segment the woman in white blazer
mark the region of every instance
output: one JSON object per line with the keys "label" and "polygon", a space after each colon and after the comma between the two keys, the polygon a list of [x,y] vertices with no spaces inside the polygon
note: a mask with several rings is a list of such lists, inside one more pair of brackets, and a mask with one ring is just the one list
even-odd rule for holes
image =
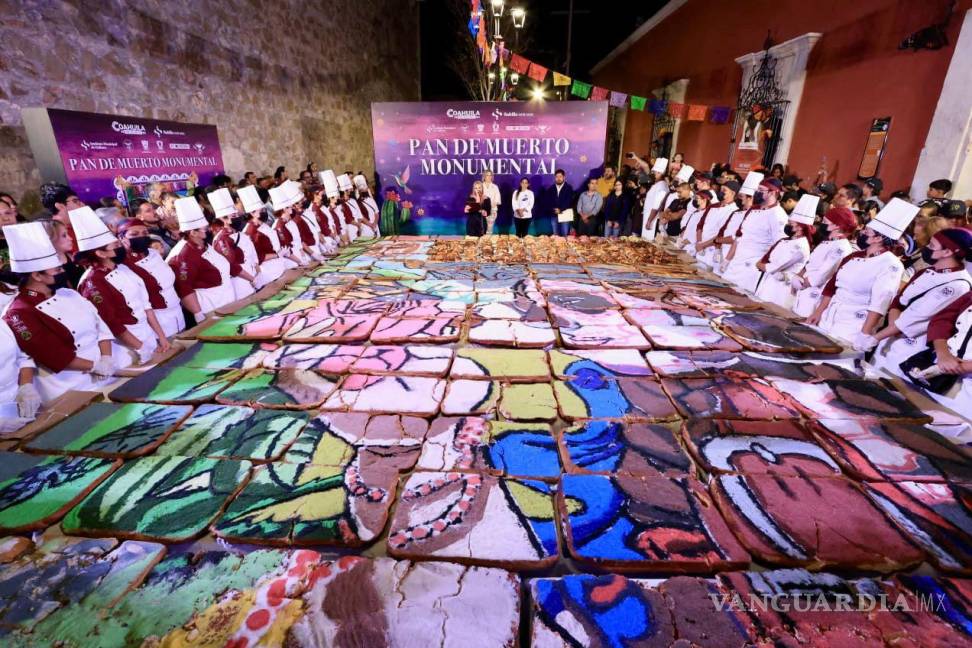
{"label": "woman in white blazer", "polygon": [[535,201],[534,193],[529,188],[529,179],[525,177],[520,180],[519,189],[513,194],[512,201],[512,205],[516,235],[521,238],[525,237],[528,233]]}

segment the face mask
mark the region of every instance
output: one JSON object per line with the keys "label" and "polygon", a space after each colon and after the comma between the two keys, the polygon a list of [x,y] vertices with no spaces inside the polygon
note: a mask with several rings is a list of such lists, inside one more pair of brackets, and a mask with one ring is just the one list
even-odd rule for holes
{"label": "face mask", "polygon": [[142,236],[140,237],[136,237],[129,239],[129,243],[133,252],[141,254],[147,253],[150,247],[152,241],[150,237],[146,236]]}
{"label": "face mask", "polygon": [[52,276],[53,281],[50,287],[53,291],[56,291],[63,288],[67,288],[69,284],[68,274],[63,270]]}
{"label": "face mask", "polygon": [[938,260],[933,258],[934,251],[926,247],[921,250],[921,254],[922,260],[927,264],[932,265]]}
{"label": "face mask", "polygon": [[236,216],[231,219],[231,225],[235,231],[239,231],[244,230],[246,218],[242,216]]}
{"label": "face mask", "polygon": [[207,230],[206,235],[205,233],[204,241],[206,245],[210,245],[212,243],[213,239],[213,234],[211,231]]}
{"label": "face mask", "polygon": [[698,199],[693,199],[692,202],[693,207],[694,207],[697,209],[701,208],[700,207],[700,203]]}
{"label": "face mask", "polygon": [[796,227],[789,223],[788,223],[784,227],[784,234],[788,237],[792,237],[796,231]]}
{"label": "face mask", "polygon": [[763,192],[756,192],[753,197],[753,206],[759,206],[764,203],[765,197]]}
{"label": "face mask", "polygon": [[264,212],[265,213],[261,213],[258,217],[259,221],[263,223],[268,223],[269,221],[269,215]]}
{"label": "face mask", "polygon": [[120,247],[114,250],[114,254],[112,258],[112,261],[117,264],[121,263],[125,260],[127,251],[124,247]]}
{"label": "face mask", "polygon": [[860,250],[866,250],[869,246],[869,236],[864,233],[860,233],[857,238],[857,245]]}

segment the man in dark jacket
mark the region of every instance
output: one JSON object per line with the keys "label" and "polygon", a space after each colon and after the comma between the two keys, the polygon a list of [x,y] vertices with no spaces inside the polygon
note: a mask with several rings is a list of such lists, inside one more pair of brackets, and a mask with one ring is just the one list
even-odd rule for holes
{"label": "man in dark jacket", "polygon": [[546,201],[550,209],[553,220],[553,232],[562,236],[567,236],[570,232],[571,222],[558,223],[558,216],[562,212],[573,207],[574,192],[570,184],[566,183],[566,173],[561,169],[557,169],[555,173],[555,184],[546,189]]}

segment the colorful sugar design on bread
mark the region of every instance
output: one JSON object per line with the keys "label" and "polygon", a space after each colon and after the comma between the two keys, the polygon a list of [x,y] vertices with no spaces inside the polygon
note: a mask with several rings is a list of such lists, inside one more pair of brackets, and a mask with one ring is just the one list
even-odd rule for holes
{"label": "colorful sugar design on bread", "polygon": [[666,420],[677,418],[675,408],[659,382],[648,378],[614,378],[601,372],[595,363],[588,361],[580,361],[588,367],[579,367],[577,378],[566,381],[555,381],[553,385],[561,417],[569,420],[590,419]]}
{"label": "colorful sugar design on bread", "polygon": [[432,471],[464,471],[514,477],[555,480],[560,474],[556,442],[547,424],[490,421],[483,418],[468,416],[464,417],[441,417],[433,420],[425,440],[417,469]]}
{"label": "colorful sugar design on bread", "polygon": [[179,542],[197,537],[219,513],[229,498],[248,478],[251,462],[182,457],[143,457],[126,463],[98,486],[67,514],[60,526],[66,534],[111,535],[124,538],[149,539],[165,542]]}
{"label": "colorful sugar design on bread", "polygon": [[841,475],[839,466],[796,421],[736,421],[713,419],[693,419],[685,423],[683,433],[686,445],[705,471],[712,473],[775,474],[797,476],[803,475],[827,477]]}
{"label": "colorful sugar design on bread", "polygon": [[586,421],[565,429],[560,436],[560,448],[568,473],[618,474],[652,476],[662,475],[681,476],[692,470],[692,463],[676,441],[679,424],[626,423],[618,421],[599,421]]}
{"label": "colorful sugar design on bread", "polygon": [[309,300],[296,300],[291,299],[277,299],[247,306],[228,316],[218,319],[198,333],[196,337],[200,340],[219,341],[246,340],[278,340],[291,325],[299,313],[315,306],[318,302]]}
{"label": "colorful sugar design on bread", "polygon": [[541,382],[550,380],[550,369],[545,351],[530,349],[497,349],[467,347],[458,349],[449,376],[455,379],[486,379],[525,382]]}
{"label": "colorful sugar design on bread", "polygon": [[651,342],[653,348],[660,349],[685,350],[705,349],[710,350],[739,351],[743,347],[710,325],[709,321],[697,311],[686,309],[672,309],[629,309],[624,312],[626,318],[640,329]]}
{"label": "colorful sugar design on bread", "polygon": [[[897,576],[895,580],[919,596],[938,602],[931,611],[955,630],[964,635],[961,639],[965,642],[972,641],[972,580],[914,574]],[[961,643],[951,643],[945,642],[939,645],[961,645]]]}
{"label": "colorful sugar design on bread", "polygon": [[218,395],[215,400],[221,404],[280,409],[310,409],[320,406],[324,401],[336,388],[339,378],[330,378],[314,370],[292,369],[271,370],[265,369],[258,369],[250,372]]}
{"label": "colorful sugar design on bread", "polygon": [[238,369],[248,370],[259,367],[265,356],[278,347],[272,343],[258,343],[249,342],[227,343],[197,342],[166,363],[167,365],[203,369],[215,369],[219,370]]}
{"label": "colorful sugar design on bread", "polygon": [[717,317],[712,323],[749,350],[773,353],[839,353],[844,349],[841,345],[815,329],[802,323],[766,313],[752,313],[734,312]]}
{"label": "colorful sugar design on bread", "polygon": [[711,503],[703,485],[690,478],[590,475],[563,475],[557,497],[568,551],[575,560],[598,568],[652,572],[707,573],[716,571],[745,568],[750,562],[749,556],[736,539]]}
{"label": "colorful sugar design on bread", "polygon": [[468,338],[470,343],[480,344],[490,346],[499,346],[523,348],[542,348],[555,343],[556,334],[548,321],[515,321],[495,319],[482,319],[472,318],[469,325]]}
{"label": "colorful sugar design on bread", "polygon": [[447,346],[417,345],[372,345],[363,349],[362,355],[350,365],[348,372],[361,374],[444,377],[453,361],[454,350]]}
{"label": "colorful sugar design on bread", "polygon": [[638,377],[649,376],[653,374],[642,355],[638,351],[630,349],[582,350],[553,349],[548,352],[549,359],[554,375],[558,378],[569,380],[576,379],[584,379],[592,369],[590,363],[596,366],[596,371],[602,375],[614,377]]}
{"label": "colorful sugar design on bread", "polygon": [[290,463],[311,463],[323,466],[347,466],[360,454],[366,451],[365,461],[392,461],[403,470],[409,470],[416,462],[429,426],[428,422],[423,419],[409,416],[387,415],[372,416],[366,413],[353,412],[349,413],[328,412],[314,419],[283,457],[283,461]]}
{"label": "colorful sugar design on bread", "polygon": [[940,569],[950,572],[972,573],[972,485],[965,484],[934,482],[898,481],[894,482],[872,482],[864,485],[864,490],[884,512],[892,518],[910,538],[926,550],[932,562]]}
{"label": "colorful sugar design on bread", "polygon": [[40,452],[114,458],[129,458],[152,453],[193,409],[189,406],[137,404],[93,403],[67,420],[54,426],[27,444],[26,449]]}
{"label": "colorful sugar design on bread", "polygon": [[557,416],[557,404],[552,387],[549,383],[530,383],[528,384],[503,384],[498,410],[501,415],[508,420],[529,421],[553,421]]}
{"label": "colorful sugar design on bread", "polygon": [[10,452],[0,452],[0,531],[9,532],[40,529],[54,523],[63,516],[93,488],[105,479],[122,462],[98,458],[32,455]]}
{"label": "colorful sugar design on bread", "polygon": [[904,397],[889,381],[883,380],[866,381],[862,380],[833,380],[812,384],[791,380],[775,378],[770,380],[776,388],[785,393],[792,403],[811,419],[874,419],[920,423],[930,422],[932,418]]}
{"label": "colorful sugar design on bread", "polygon": [[422,416],[431,416],[437,412],[445,392],[446,381],[426,377],[372,376],[358,374],[353,374],[344,379],[339,390],[326,400],[322,408],[326,410],[349,410],[373,413],[398,413]]}
{"label": "colorful sugar design on bread", "polygon": [[727,376],[719,376],[705,379],[680,379],[662,378],[662,385],[675,404],[679,414],[686,418],[713,418],[766,420],[799,418],[799,411],[790,405],[788,398],[772,386],[759,379],[739,379]]}
{"label": "colorful sugar design on bread", "polygon": [[222,537],[238,541],[290,545],[333,544],[345,546],[359,546],[372,540],[384,529],[399,477],[399,462],[386,459],[376,460],[366,447],[346,466],[324,466],[312,463],[275,463],[258,468],[248,483],[229,505],[213,528],[214,533]]}
{"label": "colorful sugar design on bread", "polygon": [[462,328],[464,316],[448,314],[444,316],[429,318],[408,318],[385,316],[380,319],[370,337],[372,343],[379,344],[417,342],[422,343],[441,343],[458,341]]}
{"label": "colorful sugar design on bread", "polygon": [[441,406],[441,413],[446,416],[461,415],[494,415],[497,409],[502,392],[502,384],[497,381],[471,380],[449,380]]}
{"label": "colorful sugar design on bread", "polygon": [[215,405],[205,405],[200,407],[187,419],[179,427],[158,450],[156,454],[162,456],[204,457],[230,459],[247,459],[259,462],[276,461],[298,436],[308,421],[307,414],[297,412],[287,413],[243,407]]}
{"label": "colorful sugar design on bread", "polygon": [[[319,648],[332,636],[357,646],[406,646],[419,640],[423,644],[449,646],[471,641],[477,645],[501,648],[513,648],[517,645],[519,618],[519,583],[516,575],[504,570],[437,562],[411,562],[380,558],[349,560],[350,566],[333,576],[317,579],[312,588],[303,596],[304,614],[289,630],[285,644],[289,648]],[[350,599],[358,603],[354,606],[345,605]]]}
{"label": "colorful sugar design on bread", "polygon": [[538,481],[506,479],[472,473],[416,472],[406,479],[400,490],[399,499],[388,535],[388,552],[392,557],[440,560],[513,569],[541,568],[552,565],[559,557],[551,485]]}
{"label": "colorful sugar design on bread", "polygon": [[393,303],[386,315],[392,317],[407,319],[429,319],[443,317],[465,316],[467,305],[460,301],[455,302],[444,300],[437,301],[425,300],[412,300],[407,297]]}
{"label": "colorful sugar design on bread", "polygon": [[543,648],[572,648],[579,645],[594,648],[607,648],[615,646],[720,646],[741,648],[752,644],[754,636],[741,621],[739,613],[725,606],[720,611],[711,602],[728,596],[713,580],[694,577],[678,576],[661,581],[630,579],[618,574],[593,575],[587,574],[572,574],[556,578],[531,579],[529,583],[532,605],[532,645]]}
{"label": "colorful sugar design on bread", "polygon": [[112,606],[130,589],[138,584],[165,553],[165,546],[150,542],[129,541],[118,544],[113,540],[84,540],[77,538],[64,538],[58,543],[42,545],[36,552],[8,566],[0,575],[0,635],[15,631],[32,633],[27,636],[18,634],[4,637],[5,645],[24,645],[33,640],[35,645],[56,645],[56,640],[65,637],[71,645],[93,645],[75,643],[82,627],[70,625],[77,620],[88,626],[97,622],[97,612]]}
{"label": "colorful sugar design on bread", "polygon": [[365,351],[366,347],[354,345],[308,344],[285,344],[263,358],[263,366],[268,369],[276,370],[283,369],[298,369],[319,371],[325,373],[338,375],[348,373],[351,366]]}
{"label": "colorful sugar design on bread", "polygon": [[864,419],[822,419],[814,422],[812,428],[821,445],[827,449],[848,473],[857,479],[869,481],[942,481],[946,479],[972,482],[972,467],[968,455],[936,433],[920,425]]}
{"label": "colorful sugar design on bread", "polygon": [[244,371],[232,369],[228,370],[193,368],[164,364],[151,369],[129,380],[109,393],[109,398],[116,402],[151,402],[175,404],[186,403],[198,403],[210,401],[219,393],[244,375]]}
{"label": "colorful sugar design on bread", "polygon": [[837,568],[882,571],[903,569],[923,561],[924,552],[893,523],[890,516],[869,500],[857,486],[843,478],[817,478],[759,474],[745,475],[720,475],[713,478],[710,489],[722,514],[744,546],[761,562],[783,566],[802,566],[814,569]]}

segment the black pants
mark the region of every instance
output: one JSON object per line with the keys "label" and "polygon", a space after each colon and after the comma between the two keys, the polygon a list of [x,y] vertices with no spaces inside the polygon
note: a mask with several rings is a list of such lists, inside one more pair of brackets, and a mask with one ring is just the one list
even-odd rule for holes
{"label": "black pants", "polygon": [[528,236],[531,219],[527,218],[514,218],[515,230],[517,236],[521,238]]}
{"label": "black pants", "polygon": [[598,229],[598,221],[596,215],[591,215],[586,222],[578,216],[576,223],[577,231],[578,235],[585,236],[598,236],[602,233]]}

